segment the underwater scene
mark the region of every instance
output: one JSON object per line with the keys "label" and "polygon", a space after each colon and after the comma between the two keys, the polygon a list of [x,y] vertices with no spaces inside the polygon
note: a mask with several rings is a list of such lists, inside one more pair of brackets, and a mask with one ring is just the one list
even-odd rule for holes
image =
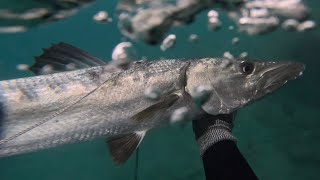
{"label": "underwater scene", "polygon": [[228,130],[233,133],[230,140],[234,141],[256,176],[263,180],[282,180],[319,179],[320,157],[320,83],[320,33],[318,25],[320,20],[320,2],[316,0],[41,0],[0,0],[0,180],[58,180],[158,180],[207,179],[201,157],[202,151],[192,123],[202,113],[214,115],[235,113],[235,117]]}

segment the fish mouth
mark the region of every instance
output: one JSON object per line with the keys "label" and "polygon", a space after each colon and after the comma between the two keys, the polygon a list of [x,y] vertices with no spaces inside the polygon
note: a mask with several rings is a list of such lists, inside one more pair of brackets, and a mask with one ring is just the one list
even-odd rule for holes
{"label": "fish mouth", "polygon": [[301,63],[288,62],[284,62],[282,63],[270,63],[266,64],[266,70],[262,72],[256,84],[256,97],[258,98],[270,93],[281,87],[285,84],[290,80],[296,79],[298,77],[302,75],[305,69],[305,65]]}

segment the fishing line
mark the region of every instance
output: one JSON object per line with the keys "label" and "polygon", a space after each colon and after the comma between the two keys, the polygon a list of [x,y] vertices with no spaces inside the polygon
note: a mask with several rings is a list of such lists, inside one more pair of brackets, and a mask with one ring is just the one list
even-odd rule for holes
{"label": "fishing line", "polygon": [[137,147],[136,152],[135,164],[134,175],[134,180],[138,180],[138,167],[139,163],[138,165],[139,159],[139,147]]}
{"label": "fishing line", "polygon": [[14,135],[4,139],[0,141],[0,145],[1,145],[10,141],[20,136],[45,123],[49,121],[60,114],[68,109],[79,102],[87,97],[94,92],[105,83],[109,80],[107,80],[100,85],[94,89],[84,96],[79,99],[73,103],[57,111],[53,114],[49,116],[43,120],[39,122],[28,128],[24,129],[25,130],[18,132],[20,133],[14,134]]}

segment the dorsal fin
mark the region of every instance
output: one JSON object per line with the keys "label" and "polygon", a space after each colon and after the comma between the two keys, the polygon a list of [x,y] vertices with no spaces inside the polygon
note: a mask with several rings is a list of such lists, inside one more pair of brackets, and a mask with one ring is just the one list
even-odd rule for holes
{"label": "dorsal fin", "polygon": [[143,139],[146,133],[146,131],[140,131],[138,132],[137,132],[129,134],[119,137],[111,139],[107,141],[111,155],[113,160],[117,165],[121,165],[126,162],[137,148]]}
{"label": "dorsal fin", "polygon": [[29,69],[37,75],[46,73],[43,70],[45,66],[50,66],[51,69],[49,73],[61,72],[70,70],[77,69],[92,67],[97,66],[106,65],[107,63],[97,58],[90,55],[86,52],[80,49],[68,44],[60,42],[62,43],[54,44],[51,47],[47,49],[43,49],[43,54],[37,57],[35,57],[36,63]]}

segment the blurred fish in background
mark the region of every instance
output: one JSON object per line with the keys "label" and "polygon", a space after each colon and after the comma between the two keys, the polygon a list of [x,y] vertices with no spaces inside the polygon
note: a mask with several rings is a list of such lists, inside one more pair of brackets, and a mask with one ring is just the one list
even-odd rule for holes
{"label": "blurred fish in background", "polygon": [[30,28],[42,24],[55,21],[61,20],[69,17],[73,15],[83,6],[88,4],[95,0],[26,0],[22,1],[18,0],[1,0],[0,5],[0,33],[14,33],[27,31]]}
{"label": "blurred fish in background", "polygon": [[[302,31],[313,29],[315,25],[314,21],[309,20],[309,11],[302,1],[296,0],[255,0],[251,1],[243,0],[219,0],[215,1],[197,0],[178,0],[174,1],[170,0],[157,0],[159,1],[145,0],[134,1],[128,0],[123,0],[118,3],[118,8],[119,13],[118,17],[119,21],[119,27],[122,33],[129,38],[151,44],[159,44],[161,41],[172,26],[180,26],[190,24],[195,20],[195,16],[205,9],[218,8],[228,15],[237,25],[239,31],[249,35],[258,35],[268,33],[277,29],[281,24],[286,22],[286,20],[292,20],[296,21],[296,28],[292,28],[293,30]],[[208,26],[212,29],[216,30],[221,24],[218,18],[220,14],[216,11],[212,10],[208,12]],[[304,27],[298,28],[299,25]]]}
{"label": "blurred fish in background", "polygon": [[[206,9],[217,8],[228,14],[229,18],[233,20],[237,25],[239,31],[251,35],[257,35],[271,32],[275,30],[279,27],[296,31],[304,31],[312,29],[316,26],[315,22],[309,19],[309,11],[302,1],[298,0],[256,0],[252,1],[242,0],[216,0],[218,1],[194,0],[119,0],[117,7],[117,15],[119,30],[127,37],[131,39],[144,42],[148,44],[159,44],[163,39],[172,26],[180,26],[189,24],[193,22],[197,14]],[[22,3],[15,0],[5,0],[0,2],[0,33],[12,33],[23,32],[34,26],[41,24],[64,19],[74,15],[80,8],[93,2],[95,0],[55,0],[49,1],[29,0]],[[212,9],[208,14],[208,25],[210,29],[217,30],[221,25],[219,18],[219,13]],[[106,11],[100,11],[92,18],[98,22],[107,22],[112,20]]]}

